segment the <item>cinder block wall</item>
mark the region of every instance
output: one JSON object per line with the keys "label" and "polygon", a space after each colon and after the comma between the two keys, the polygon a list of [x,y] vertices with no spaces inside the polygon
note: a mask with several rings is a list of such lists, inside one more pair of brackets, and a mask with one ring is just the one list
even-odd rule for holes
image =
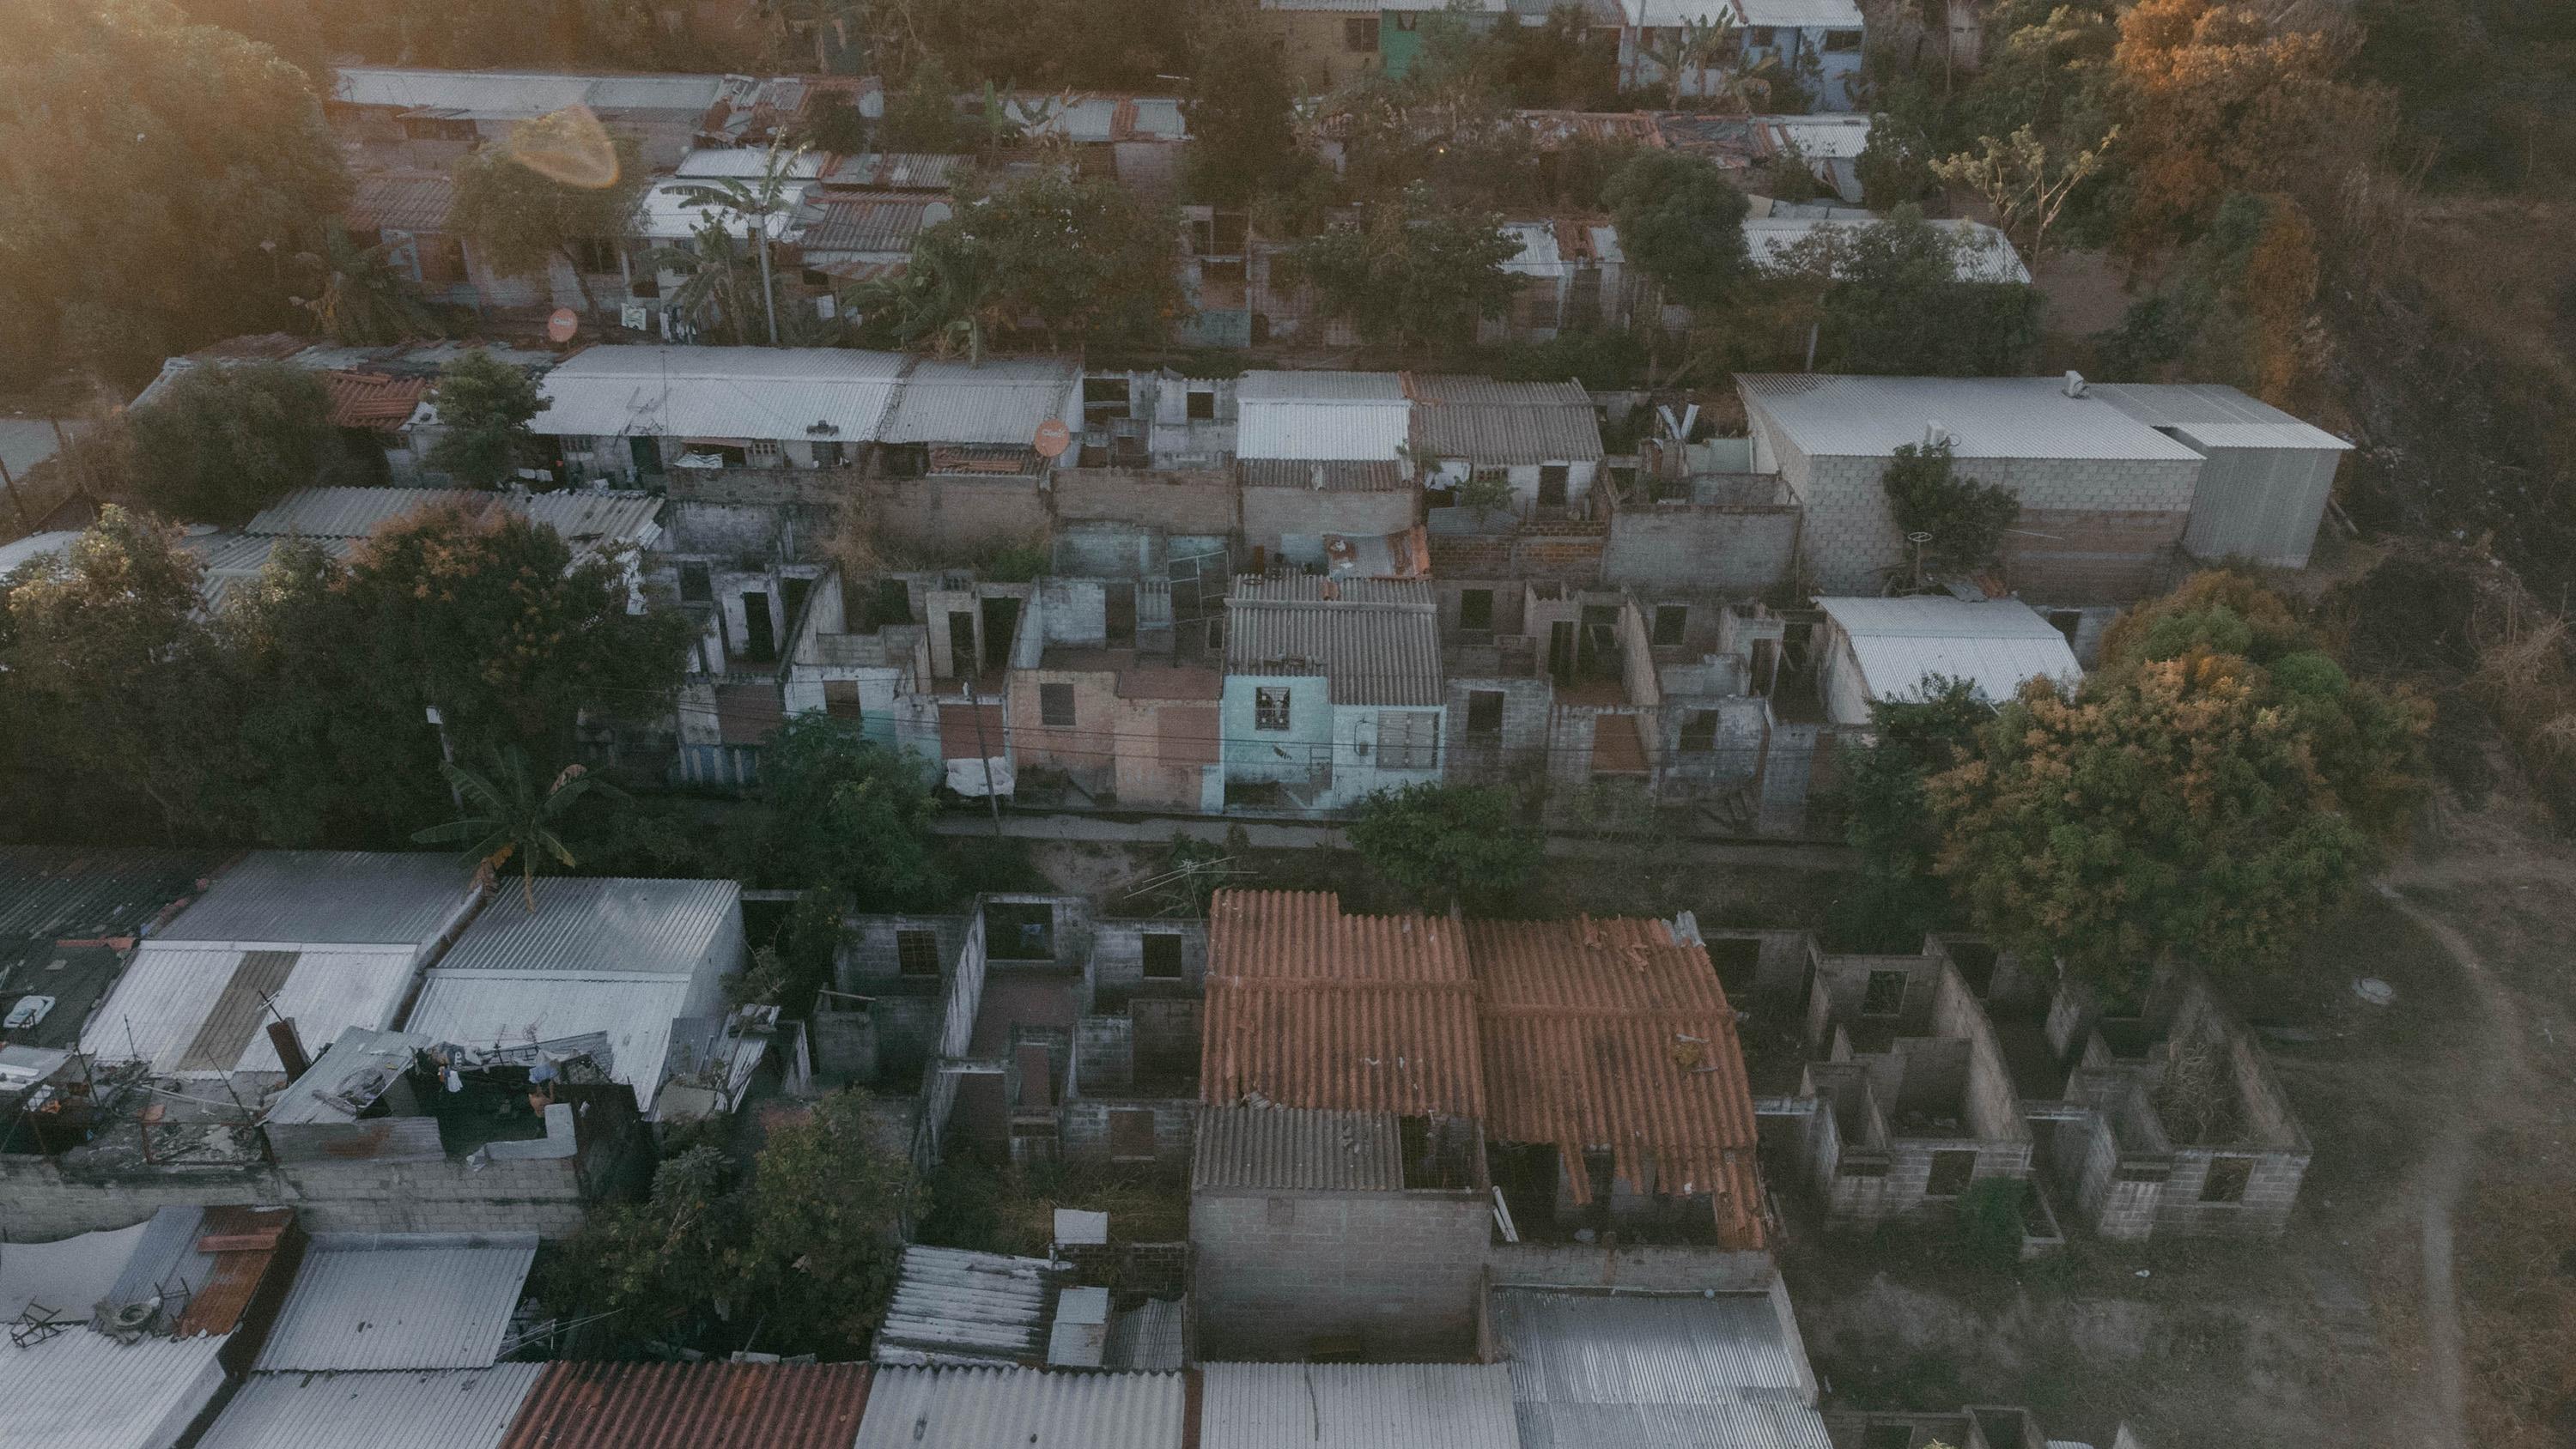
{"label": "cinder block wall", "polygon": [[67,1174],[52,1159],[0,1158],[0,1237],[8,1241],[43,1241],[133,1225],[165,1206],[293,1205],[307,1231],[452,1232],[529,1232],[560,1238],[579,1228],[587,1206],[573,1159],[493,1160],[476,1172],[460,1161],[381,1163],[357,1161],[197,1170],[148,1170],[92,1177]]}
{"label": "cinder block wall", "polygon": [[1485,1198],[1469,1193],[1381,1192],[1336,1194],[1194,1194],[1191,1215],[1201,1351],[1208,1358],[1278,1359],[1299,1357],[1320,1337],[1356,1337],[1371,1359],[1413,1361],[1463,1357],[1473,1349],[1477,1292],[1486,1265],[1491,1209]]}
{"label": "cinder block wall", "polygon": [[1140,1167],[1144,1164],[1113,1164],[1110,1155],[1110,1115],[1117,1111],[1147,1111],[1153,1113],[1155,1140],[1153,1169],[1164,1171],[1185,1169],[1190,1159],[1199,1104],[1195,1099],[1148,1099],[1088,1096],[1065,1103],[1060,1113],[1059,1143],[1068,1159],[1098,1164]]}

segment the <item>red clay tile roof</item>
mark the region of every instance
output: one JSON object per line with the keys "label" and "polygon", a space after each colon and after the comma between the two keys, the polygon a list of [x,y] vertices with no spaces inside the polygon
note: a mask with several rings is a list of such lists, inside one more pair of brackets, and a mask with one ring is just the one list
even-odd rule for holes
{"label": "red clay tile roof", "polygon": [[[1480,1015],[1488,1095],[1488,1137],[1498,1141],[1554,1143],[1570,1168],[1587,1149],[1608,1148],[1616,1176],[1641,1187],[1683,1194],[1713,1193],[1720,1228],[1735,1242],[1759,1242],[1761,1227],[1755,1164],[1756,1130],[1749,1084],[1734,1014],[1704,947],[1675,945],[1668,926],[1656,919],[1583,919],[1555,922],[1467,921],[1467,946],[1482,996]],[[1587,1173],[1569,1172],[1576,1201],[1589,1199]]]}
{"label": "red clay tile roof", "polygon": [[847,1449],[855,1441],[868,1396],[872,1370],[865,1364],[646,1364],[558,1362],[548,1366],[511,1425],[501,1449]]}
{"label": "red clay tile roof", "polygon": [[434,385],[430,378],[396,378],[377,374],[335,371],[320,375],[330,401],[330,420],[335,427],[362,428],[391,432],[400,429]]}
{"label": "red clay tile roof", "polygon": [[395,172],[359,177],[346,216],[346,223],[354,231],[394,230],[417,234],[445,232],[453,199],[453,180],[443,172]]}
{"label": "red clay tile roof", "polygon": [[1254,1096],[1289,1107],[1479,1117],[1483,1115],[1473,987],[1459,927],[1448,920],[1423,916],[1346,916],[1332,892],[1223,891],[1216,894],[1210,910],[1210,956],[1202,1072],[1203,1099],[1230,1105]]}

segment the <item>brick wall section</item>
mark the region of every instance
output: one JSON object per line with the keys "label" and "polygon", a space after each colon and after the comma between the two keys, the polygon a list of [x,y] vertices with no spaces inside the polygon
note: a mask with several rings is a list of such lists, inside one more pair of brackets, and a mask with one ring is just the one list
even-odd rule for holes
{"label": "brick wall section", "polygon": [[1378,1192],[1337,1194],[1194,1194],[1191,1215],[1201,1352],[1208,1360],[1302,1357],[1316,1337],[1357,1338],[1366,1356],[1379,1361],[1432,1361],[1463,1357],[1474,1347],[1476,1294],[1484,1273],[1491,1221],[1489,1201],[1468,1193]]}
{"label": "brick wall section", "polygon": [[1188,1292],[1190,1280],[1190,1246],[1186,1243],[1114,1243],[1094,1245],[1058,1245],[1057,1256],[1072,1267],[1076,1284],[1111,1288],[1114,1294],[1134,1293],[1155,1298],[1180,1298]]}
{"label": "brick wall section", "polygon": [[1152,527],[1166,534],[1232,534],[1241,524],[1237,492],[1231,472],[1224,470],[1135,471],[1105,469],[1057,469],[1052,480],[1054,512],[1060,522],[1110,522]]}

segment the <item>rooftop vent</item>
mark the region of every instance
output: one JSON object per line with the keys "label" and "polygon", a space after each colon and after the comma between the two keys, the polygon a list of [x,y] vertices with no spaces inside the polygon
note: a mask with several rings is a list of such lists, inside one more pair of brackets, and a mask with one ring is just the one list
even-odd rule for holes
{"label": "rooftop vent", "polygon": [[2087,384],[2085,379],[2079,371],[2070,369],[2064,375],[2063,389],[2067,397],[2074,398],[2085,397]]}

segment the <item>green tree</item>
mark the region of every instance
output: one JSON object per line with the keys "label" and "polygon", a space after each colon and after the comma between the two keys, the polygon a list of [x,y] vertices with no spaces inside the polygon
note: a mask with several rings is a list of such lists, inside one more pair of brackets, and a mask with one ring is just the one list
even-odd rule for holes
{"label": "green tree", "polygon": [[1624,253],[1662,288],[1669,300],[1694,308],[1709,308],[1727,300],[1752,273],[1743,228],[1748,202],[1713,161],[1681,152],[1645,150],[1633,154],[1604,187],[1604,200],[1614,212]]}
{"label": "green tree", "polygon": [[1517,254],[1519,244],[1501,230],[1497,216],[1443,207],[1426,184],[1414,183],[1395,199],[1369,208],[1361,225],[1333,228],[1280,254],[1273,276],[1287,285],[1313,284],[1324,314],[1349,318],[1364,340],[1410,348],[1470,345],[1478,319],[1505,315],[1515,286],[1503,264]]}
{"label": "green tree", "polygon": [[740,869],[745,878],[767,889],[827,889],[847,895],[859,909],[894,909],[934,902],[944,895],[944,877],[930,848],[929,825],[937,810],[918,758],[878,745],[827,718],[798,715],[771,736],[762,755],[760,809],[748,831]]}
{"label": "green tree", "polygon": [[2404,829],[2421,794],[2422,705],[2346,676],[2278,601],[2244,578],[2203,574],[2105,639],[2102,666],[2072,695],[2035,680],[1986,727],[1978,754],[1928,781],[1925,795],[1944,835],[1938,863],[1981,931],[2032,959],[2059,958],[2078,974],[2126,992],[2158,965],[2184,960],[2221,973],[2277,964],[2369,872]]}
{"label": "green tree", "polygon": [[440,429],[426,459],[428,466],[473,487],[496,488],[510,481],[531,452],[534,437],[527,424],[542,409],[538,389],[526,371],[479,348],[468,351],[444,365],[431,397]]}
{"label": "green tree", "polygon": [[638,205],[650,181],[633,138],[560,134],[572,123],[543,118],[519,124],[507,145],[479,147],[458,160],[452,168],[455,184],[449,225],[472,244],[489,269],[503,277],[545,279],[561,261],[573,277],[585,311],[594,306],[576,247],[585,242],[615,242],[631,233]]}
{"label": "green tree", "polygon": [[2009,489],[1958,475],[1952,442],[1946,440],[1898,446],[1882,475],[1882,486],[1898,531],[1907,536],[1930,535],[1919,547],[1920,565],[1929,572],[1946,573],[1983,569],[1999,556],[2004,537],[2019,515],[2018,497]]}
{"label": "green tree", "polygon": [[316,260],[323,281],[316,297],[291,299],[310,313],[317,325],[337,342],[354,345],[386,345],[414,338],[440,335],[441,325],[404,276],[387,263],[390,246],[358,247],[336,223],[327,230],[323,252]]}
{"label": "green tree", "polygon": [[[207,775],[203,750],[221,748],[225,739],[204,631],[197,621],[199,563],[168,526],[110,504],[64,555],[41,556],[0,580],[0,714],[10,771],[40,796],[53,783],[69,779],[92,805],[139,793],[174,834],[201,826]],[[13,821],[53,839],[67,819]]]}
{"label": "green tree", "polygon": [[998,280],[993,276],[990,258],[967,234],[934,226],[917,237],[909,265],[901,275],[868,282],[853,290],[849,301],[862,317],[861,338],[869,346],[925,349],[941,356],[963,355],[980,367],[992,337],[1005,321]]}
{"label": "green tree", "polygon": [[9,7],[0,63],[0,231],[0,376],[50,374],[68,359],[95,365],[127,385],[145,379],[159,359],[226,335],[285,324],[290,259],[318,241],[323,220],[338,215],[349,193],[344,166],[305,76],[266,47],[219,28],[190,24],[162,0],[21,0]]}
{"label": "green tree", "polygon": [[1296,88],[1254,15],[1239,14],[1229,23],[1202,28],[1183,105],[1191,140],[1184,154],[1185,191],[1192,202],[1221,207],[1243,207],[1259,193],[1289,191],[1313,162],[1297,143],[1295,129]]}
{"label": "green tree", "polygon": [[2029,374],[2038,356],[2044,301],[2036,287],[2003,279],[2009,261],[1998,245],[1989,254],[1972,235],[1934,226],[1907,204],[1880,223],[1823,227],[1775,255],[1770,290],[1801,298],[1816,340],[1816,366],[1834,372],[1901,375],[2008,376]]}
{"label": "green tree", "polygon": [[150,404],[132,410],[126,419],[133,443],[134,491],[156,510],[174,519],[231,525],[241,523],[288,492],[313,484],[323,469],[342,454],[338,434],[331,421],[329,397],[313,372],[284,362],[237,365],[205,364],[180,372]]}
{"label": "green tree", "polygon": [[594,793],[616,800],[623,794],[593,777],[578,763],[566,765],[547,786],[540,787],[529,773],[527,756],[514,746],[495,751],[489,771],[478,771],[447,760],[441,773],[457,793],[464,814],[457,820],[414,832],[415,844],[466,844],[465,856],[483,871],[496,875],[515,858],[520,870],[524,908],[532,915],[536,908],[532,885],[541,863],[570,870],[579,864],[562,833],[562,819],[583,796]]}
{"label": "green tree", "polygon": [[1078,341],[1132,345],[1158,344],[1186,309],[1178,274],[1178,215],[1108,181],[1083,181],[1051,169],[969,199],[949,218],[925,229],[916,240],[912,268],[921,280],[863,291],[860,305],[911,345],[927,341],[977,357],[992,330],[1009,323],[1033,323],[1054,347]]}
{"label": "green tree", "polygon": [[958,151],[962,130],[957,105],[958,85],[944,62],[934,55],[916,67],[904,85],[889,94],[877,131],[882,150],[947,154]]}
{"label": "green tree", "polygon": [[1859,857],[1858,880],[1834,908],[1836,934],[1843,944],[1861,950],[1910,951],[1917,947],[1925,933],[1949,923],[1956,913],[1948,889],[1935,872],[1942,836],[1924,795],[1925,781],[1954,767],[1979,747],[1980,732],[1993,716],[1993,705],[1978,698],[1972,683],[1928,678],[1914,697],[1888,698],[1872,703],[1870,744],[1847,758],[1844,791],[1847,838]]}
{"label": "green tree", "polygon": [[[712,227],[728,237],[738,225],[742,230],[744,246],[757,261],[758,290],[769,346],[780,345],[772,253],[776,233],[802,202],[803,191],[793,179],[802,150],[773,146],[765,156],[760,176],[749,180],[733,177],[681,184],[673,189],[683,207],[706,215]],[[747,318],[738,313],[733,320],[738,343]],[[710,227],[701,227],[698,234],[702,243],[708,239]]]}
{"label": "green tree", "polygon": [[1497,787],[1420,783],[1370,795],[1347,831],[1352,844],[1372,869],[1407,890],[1429,907],[1508,903],[1536,868],[1544,855],[1544,838],[1522,820],[1511,793]]}
{"label": "green tree", "polygon": [[2020,242],[2026,261],[2035,272],[2041,264],[2047,235],[2080,186],[2103,169],[2110,146],[2120,134],[2115,125],[2088,146],[2052,145],[2025,123],[2002,139],[1981,136],[1978,150],[1956,154],[1932,164],[1933,173],[1943,181],[1972,190],[1992,206],[2005,233]]}

